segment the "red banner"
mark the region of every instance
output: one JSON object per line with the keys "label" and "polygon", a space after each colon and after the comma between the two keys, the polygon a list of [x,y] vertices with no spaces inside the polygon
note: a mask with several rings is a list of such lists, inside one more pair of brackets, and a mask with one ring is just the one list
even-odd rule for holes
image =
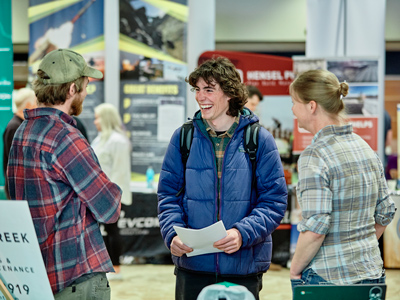
{"label": "red banner", "polygon": [[[357,134],[366,141],[369,145],[374,151],[378,151],[377,131],[378,125],[378,117],[351,117],[347,119],[353,126],[353,132]],[[294,120],[294,124],[293,137],[294,135],[293,144],[293,154],[299,154],[309,145],[310,145],[313,138],[312,134],[298,127],[297,117]]]}
{"label": "red banner", "polygon": [[231,60],[241,75],[243,82],[247,85],[252,85],[257,87],[263,95],[289,95],[289,84],[294,80],[293,65],[293,61],[291,58],[269,55],[248,53],[244,52],[222,51],[205,51],[199,58],[199,64],[208,59],[222,56]]}
{"label": "red banner", "polygon": [[357,134],[367,142],[372,149],[376,152],[378,151],[378,117],[352,117],[348,119],[351,124],[352,122],[353,128],[353,132]]}
{"label": "red banner", "polygon": [[292,149],[293,154],[299,154],[309,145],[310,145],[313,138],[313,135],[309,132],[305,130],[298,127],[298,122],[297,118],[294,118],[293,135],[293,151]]}

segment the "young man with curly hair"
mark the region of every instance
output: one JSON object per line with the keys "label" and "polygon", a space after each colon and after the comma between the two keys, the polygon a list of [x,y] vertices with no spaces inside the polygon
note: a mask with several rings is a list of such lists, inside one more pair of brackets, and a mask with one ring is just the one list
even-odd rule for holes
{"label": "young man with curly hair", "polygon": [[[170,249],[175,266],[176,284],[176,299],[196,299],[201,290],[208,285],[225,281],[245,286],[258,299],[262,284],[262,274],[268,270],[271,259],[271,234],[279,225],[287,206],[287,190],[279,154],[272,135],[264,128],[260,128],[257,155],[257,168],[255,172],[255,184],[252,180],[252,165],[244,148],[243,132],[247,125],[258,121],[258,117],[244,107],[248,96],[246,87],[241,81],[240,76],[234,65],[226,58],[219,57],[204,62],[190,74],[186,80],[193,88],[196,100],[200,108],[193,118],[194,133],[190,152],[185,169],[181,160],[180,145],[180,129],[176,130],[172,137],[164,159],[158,186],[160,229],[166,245]],[[187,257],[193,249],[182,243],[172,226],[176,226],[198,229],[211,225],[221,219],[227,230],[227,236],[213,244],[220,252]]]}

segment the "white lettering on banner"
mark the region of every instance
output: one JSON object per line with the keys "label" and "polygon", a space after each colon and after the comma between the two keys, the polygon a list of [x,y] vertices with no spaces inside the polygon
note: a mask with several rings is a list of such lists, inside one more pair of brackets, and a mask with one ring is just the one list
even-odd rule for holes
{"label": "white lettering on banner", "polygon": [[293,80],[295,76],[294,77],[294,73],[293,71],[285,70],[284,73],[284,79],[286,80],[290,79],[288,80]]}
{"label": "white lettering on banner", "polygon": [[263,86],[276,86],[276,82],[274,81],[262,81],[261,84]]}
{"label": "white lettering on banner", "polygon": [[155,154],[152,152],[133,152],[132,155],[132,157],[137,158],[150,158],[155,157]]}
{"label": "white lettering on banner", "polygon": [[12,82],[7,80],[3,79],[5,80],[0,81],[0,85],[3,86],[11,86],[12,83],[10,83]]}
{"label": "white lettering on banner", "polygon": [[152,134],[152,132],[150,131],[133,131],[130,133],[134,136],[151,136]]}
{"label": "white lettering on banner", "polygon": [[150,230],[148,229],[129,228],[128,228],[122,228],[124,229],[120,229],[120,235],[125,236],[134,236],[139,235],[143,236],[148,235],[150,234]]}
{"label": "white lettering on banner", "polygon": [[373,122],[369,120],[364,120],[366,121],[354,121],[350,122],[353,126],[355,128],[373,128]]}
{"label": "white lettering on banner", "polygon": [[132,102],[133,100],[135,106],[151,106],[158,105],[159,101],[158,99],[132,99]]}
{"label": "white lettering on banner", "polygon": [[118,228],[122,229],[127,228],[158,228],[159,226],[159,219],[156,217],[143,217],[129,218],[125,218],[125,212],[121,211],[120,217],[118,221]]}
{"label": "white lettering on banner", "polygon": [[11,94],[5,93],[0,93],[0,100],[10,100],[12,99]]}
{"label": "white lettering on banner", "polygon": [[277,70],[272,70],[270,71],[248,71],[247,74],[247,80],[282,80],[284,79],[281,73],[281,71]]}
{"label": "white lettering on banner", "polygon": [[154,119],[158,116],[154,113],[134,113],[133,112],[132,117],[136,119],[136,118],[139,119]]}
{"label": "white lettering on banner", "polygon": [[236,69],[238,72],[240,76],[241,80],[242,83],[244,79],[243,78],[243,71],[240,69]]}

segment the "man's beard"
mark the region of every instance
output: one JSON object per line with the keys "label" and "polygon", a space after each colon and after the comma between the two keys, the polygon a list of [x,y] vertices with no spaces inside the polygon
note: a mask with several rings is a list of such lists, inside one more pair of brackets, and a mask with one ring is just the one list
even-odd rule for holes
{"label": "man's beard", "polygon": [[78,97],[75,98],[72,103],[70,109],[70,115],[72,116],[76,116],[80,115],[83,109],[83,100],[84,100],[81,94],[78,94]]}

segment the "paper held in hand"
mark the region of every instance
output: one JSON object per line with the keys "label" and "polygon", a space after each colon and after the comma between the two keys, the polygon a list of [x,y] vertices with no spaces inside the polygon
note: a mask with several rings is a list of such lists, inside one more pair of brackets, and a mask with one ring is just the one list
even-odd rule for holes
{"label": "paper held in hand", "polygon": [[188,257],[205,254],[219,252],[223,252],[223,251],[213,247],[213,243],[227,236],[226,230],[222,220],[207,227],[200,229],[191,229],[175,226],[173,227],[178,236],[184,244],[192,248],[194,250],[191,252],[186,254]]}

